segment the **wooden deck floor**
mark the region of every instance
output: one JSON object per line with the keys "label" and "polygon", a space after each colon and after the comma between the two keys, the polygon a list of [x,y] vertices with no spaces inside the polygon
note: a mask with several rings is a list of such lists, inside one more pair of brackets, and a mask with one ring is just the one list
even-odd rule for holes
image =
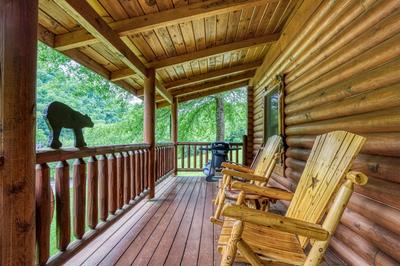
{"label": "wooden deck floor", "polygon": [[[208,219],[214,210],[211,201],[216,192],[216,184],[205,182],[203,177],[170,177],[158,185],[155,199],[149,201],[145,200],[139,203],[108,229],[68,261],[66,265],[175,265],[219,265],[220,256],[216,251],[216,244],[219,233],[219,227],[211,224]],[[337,260],[329,259],[331,265],[338,265]]]}

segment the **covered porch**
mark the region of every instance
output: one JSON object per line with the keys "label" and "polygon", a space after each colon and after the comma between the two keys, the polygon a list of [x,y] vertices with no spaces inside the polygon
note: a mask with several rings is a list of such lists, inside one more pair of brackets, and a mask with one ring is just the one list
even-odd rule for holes
{"label": "covered porch", "polygon": [[[339,130],[351,132],[366,138],[366,142],[350,169],[368,174],[368,183],[364,186],[356,186],[342,217],[322,263],[326,265],[399,265],[400,261],[400,154],[400,0],[339,1],[317,0],[209,0],[205,1],[139,0],[14,0],[0,0],[0,265],[219,265],[221,258],[217,248],[220,227],[209,222],[209,218],[216,208],[212,202],[217,190],[217,184],[205,182],[203,176],[187,173],[199,171],[210,158],[210,154],[202,149],[209,142],[180,142],[178,129],[179,105],[188,101],[242,87],[247,88],[247,131],[241,142],[231,144],[239,149],[228,154],[231,161],[249,166],[269,137],[277,134],[282,140],[278,161],[267,184],[288,191],[296,191],[317,135]],[[37,44],[39,40],[143,100],[144,112],[143,142],[91,147],[35,150],[36,68]],[[155,113],[157,108],[171,107],[171,140],[161,144],[155,137]],[[284,200],[271,205],[274,212],[285,213],[288,205]],[[52,229],[56,236],[52,241]]]}

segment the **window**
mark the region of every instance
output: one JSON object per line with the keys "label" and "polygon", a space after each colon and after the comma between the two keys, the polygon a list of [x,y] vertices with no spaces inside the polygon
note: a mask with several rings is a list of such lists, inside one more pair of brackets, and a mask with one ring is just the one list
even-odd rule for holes
{"label": "window", "polygon": [[264,142],[270,137],[274,135],[279,135],[283,137],[284,136],[283,119],[283,105],[284,101],[283,96],[283,84],[281,76],[278,76],[276,82],[265,90],[266,92],[264,98]]}
{"label": "window", "polygon": [[278,135],[280,134],[279,129],[279,93],[278,88],[276,88],[271,91],[265,96],[265,128],[264,137],[265,141],[270,137],[274,135]]}

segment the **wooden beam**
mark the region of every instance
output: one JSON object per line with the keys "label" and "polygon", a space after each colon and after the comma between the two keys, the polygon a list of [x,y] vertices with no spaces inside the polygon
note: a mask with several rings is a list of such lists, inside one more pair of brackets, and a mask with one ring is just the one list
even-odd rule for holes
{"label": "wooden beam", "polygon": [[[111,72],[101,65],[77,49],[71,50],[60,52],[62,53],[78,63],[83,66],[91,70],[95,73],[100,75],[108,80],[110,80]],[[53,48],[54,44],[54,39],[55,35],[39,24],[38,27],[38,40]],[[135,95],[137,90],[132,86],[126,82],[122,80],[111,80],[115,84],[121,87],[131,93]],[[129,71],[133,72],[130,68]]]}
{"label": "wooden beam", "polygon": [[[248,81],[242,81],[240,82],[228,85],[215,88],[211,90],[204,91],[191,94],[180,97],[177,97],[179,103],[199,98],[223,92],[236,89],[242,87],[246,86],[248,85]],[[157,103],[157,108],[161,108],[169,105],[169,103],[165,101]]]}
{"label": "wooden beam", "polygon": [[150,145],[149,152],[149,163],[148,174],[149,194],[149,198],[153,198],[155,194],[155,88],[156,84],[155,71],[154,69],[150,69],[148,75],[144,81],[144,142]]}
{"label": "wooden beam", "polygon": [[209,90],[212,90],[213,88],[228,85],[234,83],[251,79],[254,76],[255,72],[254,70],[249,72],[235,76],[230,77],[209,82],[199,85],[197,85],[189,87],[182,88],[178,90],[173,91],[172,94],[173,96],[180,97],[184,95],[189,94],[201,92]]}
{"label": "wooden beam", "polygon": [[[272,34],[240,41],[213,47],[201,50],[191,53],[168,58],[152,62],[146,65],[152,68],[161,69],[170,66],[186,62],[213,56],[229,52],[240,50],[246,48],[256,47],[277,41],[279,38],[280,34]],[[129,69],[122,69],[124,70],[119,70],[112,74],[112,79],[118,80],[121,79],[128,78],[134,75],[133,71]]]}
{"label": "wooden beam", "polygon": [[240,50],[246,48],[256,47],[265,44],[274,42],[278,40],[280,36],[279,32],[278,34],[271,34],[263,36],[235,42],[227,44],[216,46],[191,53],[168,58],[161,60],[159,60],[149,63],[150,67],[158,69],[179,64],[186,62],[208,57],[229,52]]}
{"label": "wooden beam", "polygon": [[[0,242],[0,265],[35,265],[37,257],[42,262],[48,254],[42,252],[36,257],[35,248],[35,140],[36,94],[36,76],[38,21],[38,0],[29,1],[23,0],[0,0],[0,96]],[[49,234],[50,228],[46,231],[36,231],[41,237]],[[39,222],[42,217],[36,217]]]}
{"label": "wooden beam", "polygon": [[84,28],[92,35],[107,46],[110,51],[136,73],[143,78],[147,75],[147,71],[146,67],[121,39],[117,33],[113,31],[111,27],[106,23],[86,1],[78,0],[54,0],[60,6]]}
{"label": "wooden beam", "polygon": [[[277,2],[277,0],[210,0],[210,1],[195,3],[177,8],[127,19],[107,24],[121,37],[152,30],[158,28],[174,25],[188,21],[195,20],[235,11],[247,8],[264,5],[268,3]],[[59,50],[67,50],[97,43],[96,35],[87,30],[79,30],[64,34],[58,35],[55,40],[55,47]]]}
{"label": "wooden beam", "polygon": [[240,82],[228,85],[215,88],[211,90],[204,91],[188,95],[180,97],[178,97],[178,102],[183,102],[211,95],[227,91],[236,89],[240,87],[243,87],[248,85],[248,81],[242,81]]}
{"label": "wooden beam", "polygon": [[221,69],[210,72],[189,77],[189,78],[173,81],[165,84],[165,86],[168,90],[173,89],[179,88],[185,86],[191,85],[197,83],[204,82],[211,79],[215,79],[223,77],[229,75],[233,75],[242,72],[255,69],[261,65],[263,61],[257,61],[249,63],[238,65],[231,67]]}
{"label": "wooden beam", "polygon": [[171,104],[173,103],[173,97],[171,93],[166,89],[162,83],[157,80],[156,83],[156,87],[157,91],[165,100]]}
{"label": "wooden beam", "polygon": [[171,106],[171,139],[174,144],[174,159],[173,157],[174,165],[174,174],[177,175],[177,151],[178,131],[178,103],[177,98],[174,97],[173,102]]}

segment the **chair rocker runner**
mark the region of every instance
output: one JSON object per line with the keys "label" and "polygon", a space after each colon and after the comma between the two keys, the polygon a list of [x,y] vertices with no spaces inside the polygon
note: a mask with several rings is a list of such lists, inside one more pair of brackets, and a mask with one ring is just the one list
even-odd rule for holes
{"label": "chair rocker runner", "polygon": [[[365,138],[354,134],[342,131],[337,131],[318,136],[315,141],[305,168],[285,216],[278,215],[263,211],[252,209],[242,205],[240,200],[247,193],[257,193],[254,185],[233,182],[232,187],[242,189],[241,195],[236,205],[226,205],[222,211],[225,217],[218,245],[218,251],[223,253],[221,265],[232,265],[234,261],[242,261],[256,265],[272,264],[277,265],[318,265],[322,259],[329,244],[330,238],[334,233],[354,189],[354,184],[363,185],[367,183],[368,177],[359,172],[349,171],[351,164],[365,142]],[[280,191],[272,188],[266,188],[257,192],[276,199],[281,199]],[[312,246],[307,255],[305,250],[311,239]]]}
{"label": "chair rocker runner", "polygon": [[[219,185],[219,190],[215,199],[214,202],[217,207],[214,216],[210,217],[211,222],[222,225],[222,220],[220,220],[220,216],[225,203],[225,199],[237,200],[240,190],[231,188],[232,179],[239,178],[250,184],[259,185],[257,186],[265,187],[279,157],[279,149],[281,145],[281,137],[275,135],[269,138],[268,139],[264,147],[259,153],[255,160],[254,169],[248,168],[241,166],[229,164],[230,163],[224,164],[225,169],[222,171],[223,177]],[[248,193],[243,201],[250,206],[265,210],[268,205],[268,198],[261,195],[252,193],[253,194]]]}

